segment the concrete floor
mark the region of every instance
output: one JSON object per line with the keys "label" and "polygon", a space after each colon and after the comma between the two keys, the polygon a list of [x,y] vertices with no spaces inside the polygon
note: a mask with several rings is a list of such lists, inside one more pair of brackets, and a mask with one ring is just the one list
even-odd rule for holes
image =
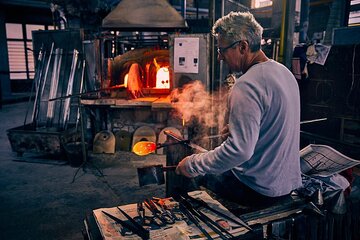
{"label": "concrete floor", "polygon": [[23,157],[18,157],[16,153],[12,152],[6,131],[11,128],[24,125],[25,114],[28,102],[3,105],[0,111],[0,223],[0,239],[54,240],[59,239],[75,240],[83,239],[82,232],[84,228],[83,221],[86,214],[97,208],[113,206],[136,202],[148,197],[157,196],[161,197],[165,196],[165,185],[152,185],[139,187],[136,170],[138,166],[157,163],[165,164],[165,156],[155,154],[143,157],[137,156],[129,152],[118,152],[114,154],[90,154],[89,160],[94,164],[88,164],[83,168],[79,169],[69,166],[65,161],[49,159],[42,156],[25,153]]}

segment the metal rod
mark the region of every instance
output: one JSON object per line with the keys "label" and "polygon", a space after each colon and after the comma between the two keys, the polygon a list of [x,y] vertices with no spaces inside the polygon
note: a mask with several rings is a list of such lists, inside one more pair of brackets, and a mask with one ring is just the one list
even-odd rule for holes
{"label": "metal rod", "polygon": [[[54,41],[51,46],[51,50],[50,51],[48,60],[46,66],[43,81],[42,80],[41,92],[39,92],[38,100],[37,101],[36,105],[36,109],[35,113],[33,117],[33,123],[35,126],[36,128],[37,124],[39,115],[41,104],[41,100],[43,96],[44,91],[50,66],[53,53],[54,47]],[[39,88],[40,90],[40,85]]]}
{"label": "metal rod", "polygon": [[201,206],[209,210],[222,217],[235,223],[248,229],[248,230],[252,230],[252,228],[246,223],[239,218],[238,220],[234,219],[227,215],[211,207],[203,200],[197,199],[187,194],[185,197],[195,202]]}
{"label": "metal rod", "polygon": [[95,93],[103,91],[115,90],[118,89],[125,88],[125,85],[123,84],[119,85],[118,85],[110,87],[100,89],[86,92],[84,93],[75,94],[71,94],[66,96],[54,98],[47,100],[50,101],[54,101],[56,100],[69,98],[74,97],[79,97],[90,94],[91,93]]}
{"label": "metal rod", "polygon": [[[34,78],[32,84],[30,95],[24,121],[24,127],[26,124],[27,118],[29,110],[32,97],[35,88],[35,100],[38,93],[38,92],[37,88],[39,84],[38,82],[40,82],[40,77],[41,67],[43,60],[43,50],[41,46],[38,57],[36,64],[36,69]],[[33,118],[34,110],[33,112],[32,116]],[[34,107],[35,105],[35,104],[36,100],[34,103]]]}
{"label": "metal rod", "polygon": [[327,118],[320,118],[322,119],[318,119],[303,121],[301,121],[300,124],[304,124],[316,122],[323,121],[327,120]]}
{"label": "metal rod", "polygon": [[[81,77],[80,81],[79,94],[81,94],[83,89],[84,80],[86,64],[86,60],[85,59],[83,60],[82,69]],[[80,101],[78,101],[78,108],[76,124],[76,129],[78,129],[78,123],[80,120]]]}
{"label": "metal rod", "polygon": [[[79,52],[75,49],[74,48],[73,54],[72,63],[68,81],[66,95],[71,95],[73,91],[74,76],[75,76],[76,69],[78,57]],[[63,121],[62,123],[63,125],[64,130],[66,125],[69,119],[70,111],[70,98],[66,98],[64,103],[63,114]]]}
{"label": "metal rod", "polygon": [[[59,48],[58,47],[55,51],[55,57],[53,67],[52,77],[51,82],[49,94],[49,99],[51,98],[55,98],[57,94],[59,80],[60,68],[61,68],[62,54],[63,50]],[[54,115],[54,107],[55,103],[53,102],[48,102],[47,115],[47,126],[52,126],[52,123]]]}
{"label": "metal rod", "polygon": [[193,214],[185,205],[184,203],[180,202],[179,203],[180,207],[182,208],[182,212],[184,212],[187,217],[188,217],[190,221],[194,223],[197,228],[208,238],[206,239],[213,239],[207,231],[202,227],[200,223]]}
{"label": "metal rod", "polygon": [[42,96],[44,92],[45,84],[46,86],[47,77],[50,65],[53,53],[54,47],[54,43],[53,41],[50,52],[49,57],[45,71],[44,80],[44,82],[42,88],[40,97],[42,97]]}
{"label": "metal rod", "polygon": [[[202,153],[207,152],[209,151],[204,148],[189,141],[190,142],[184,142],[184,144]],[[164,134],[171,137],[177,141],[181,142],[185,140],[180,136],[179,136],[172,132],[168,130],[163,132],[165,133]]]}
{"label": "metal rod", "polygon": [[81,142],[82,151],[83,165],[87,162],[87,156],[86,152],[87,152],[85,141],[85,134],[84,123],[84,119],[83,108],[81,104],[80,99],[78,99],[78,103],[80,116],[79,115],[80,119]]}

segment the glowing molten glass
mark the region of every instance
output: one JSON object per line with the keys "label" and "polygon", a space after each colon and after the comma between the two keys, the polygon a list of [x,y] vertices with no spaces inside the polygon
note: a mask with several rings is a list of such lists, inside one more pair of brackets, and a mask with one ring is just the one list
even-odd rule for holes
{"label": "glowing molten glass", "polygon": [[168,67],[162,67],[157,71],[156,78],[156,88],[169,89],[170,87],[170,76]]}
{"label": "glowing molten glass", "polygon": [[156,148],[157,150],[157,146],[154,142],[146,141],[139,141],[141,142],[137,142],[133,147],[133,152],[138,155],[142,156],[147,155],[151,153],[155,152]]}

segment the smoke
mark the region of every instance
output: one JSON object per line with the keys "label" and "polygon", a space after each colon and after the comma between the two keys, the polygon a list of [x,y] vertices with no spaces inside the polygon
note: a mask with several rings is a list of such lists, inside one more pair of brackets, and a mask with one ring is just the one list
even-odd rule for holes
{"label": "smoke", "polygon": [[221,130],[225,124],[225,117],[227,114],[227,93],[221,92],[215,92],[211,94],[206,90],[203,84],[199,81],[196,81],[189,84],[184,85],[183,88],[174,89],[171,94],[172,101],[175,102],[174,106],[177,111],[178,117],[184,119],[186,125],[196,122],[204,127],[213,128],[217,128]]}

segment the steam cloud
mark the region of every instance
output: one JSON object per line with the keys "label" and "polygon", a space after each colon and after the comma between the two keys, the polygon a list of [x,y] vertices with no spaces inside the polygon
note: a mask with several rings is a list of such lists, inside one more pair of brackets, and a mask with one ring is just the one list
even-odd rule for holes
{"label": "steam cloud", "polygon": [[206,127],[211,128],[216,127],[221,130],[226,122],[225,117],[227,113],[227,93],[225,94],[222,92],[218,92],[210,94],[205,88],[203,84],[199,80],[189,84],[184,85],[182,89],[174,89],[171,94],[171,99],[175,102],[174,106],[178,113],[180,118],[184,119],[186,123],[191,122],[195,120],[200,124]]}

